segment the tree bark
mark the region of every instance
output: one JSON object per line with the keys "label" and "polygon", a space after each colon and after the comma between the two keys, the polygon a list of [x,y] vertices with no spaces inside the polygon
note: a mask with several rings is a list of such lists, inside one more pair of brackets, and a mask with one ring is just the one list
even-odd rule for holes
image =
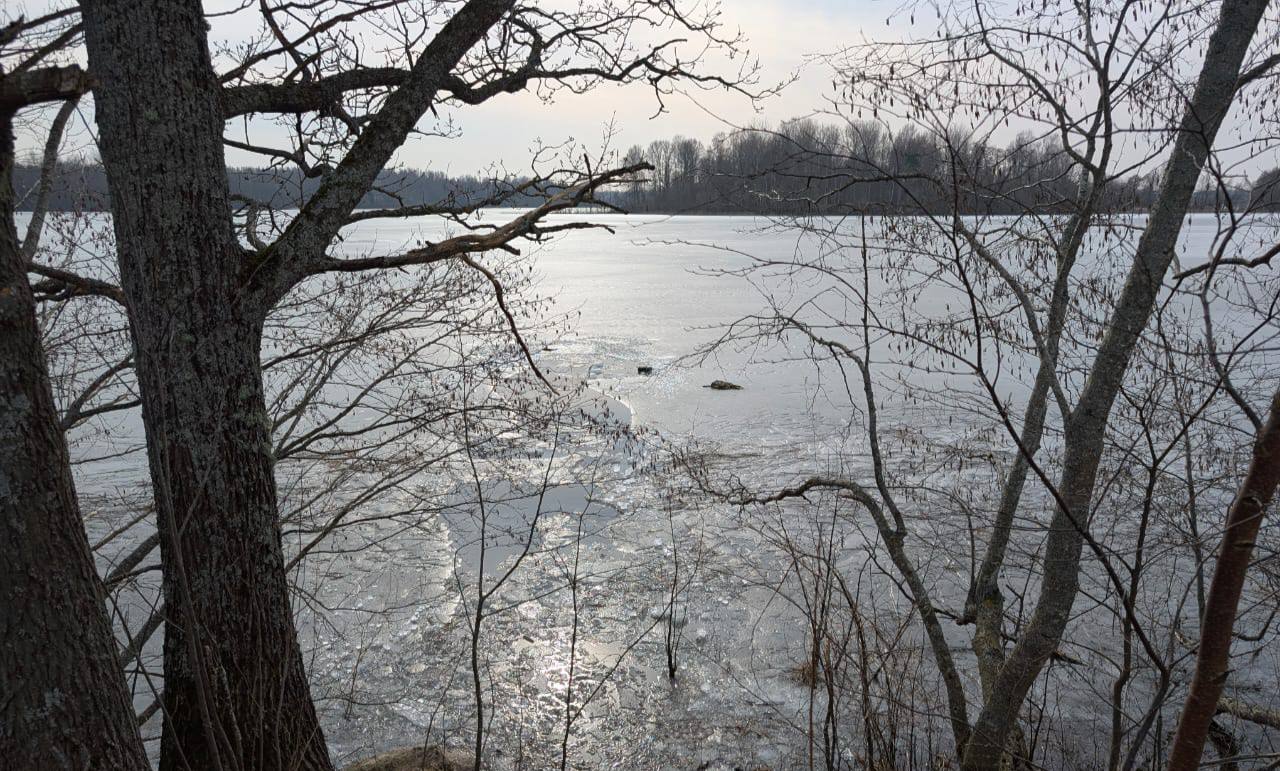
{"label": "tree bark", "polygon": [[965,771],[995,768],[1027,693],[1062,638],[1078,591],[1081,551],[1108,419],[1136,343],[1148,321],[1174,253],[1176,241],[1198,179],[1220,126],[1234,99],[1242,63],[1268,0],[1226,0],[1221,6],[1219,22],[1211,36],[1196,87],[1181,120],[1160,191],[1136,250],[1133,264],[1078,403],[1065,422],[1065,448],[1058,492],[1060,502],[1051,521],[1044,557],[1044,574],[1037,606],[1024,632],[1001,668],[991,695],[979,716],[962,760]]}
{"label": "tree bark", "polygon": [[1258,434],[1251,463],[1236,498],[1229,511],[1203,617],[1195,672],[1173,742],[1168,768],[1172,771],[1192,771],[1198,767],[1228,673],[1233,630],[1244,582],[1262,520],[1280,481],[1280,390],[1273,397],[1267,422]]}
{"label": "tree bark", "polygon": [[231,229],[222,135],[220,88],[211,65],[203,10],[196,0],[87,0],[83,5],[86,46],[98,86],[95,91],[101,151],[110,186],[122,287],[128,303],[163,559],[166,618],[161,768],[330,769],[331,765],[311,698],[294,626],[278,526],[270,431],[264,399],[259,357],[264,310],[245,299],[240,279],[246,258]]}
{"label": "tree bark", "polygon": [[0,760],[7,769],[144,769],[148,768],[104,604],[104,592],[93,560],[76,499],[67,449],[51,391],[24,258],[14,226],[12,111],[0,109],[0,478]]}

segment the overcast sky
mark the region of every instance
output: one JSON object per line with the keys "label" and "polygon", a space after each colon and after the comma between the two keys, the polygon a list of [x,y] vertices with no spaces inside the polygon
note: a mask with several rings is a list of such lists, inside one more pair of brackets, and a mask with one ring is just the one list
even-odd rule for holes
{"label": "overcast sky", "polygon": [[[482,171],[500,162],[514,172],[528,167],[535,145],[556,145],[572,140],[598,151],[610,124],[616,133],[610,145],[624,152],[629,145],[680,134],[705,140],[729,127],[758,121],[777,122],[813,112],[830,90],[830,72],[818,63],[805,67],[808,55],[832,51],[868,35],[882,38],[896,31],[885,24],[900,3],[888,0],[724,0],[720,4],[725,30],[739,29],[747,39],[747,50],[760,64],[760,85],[776,84],[798,73],[799,79],[780,94],[754,104],[743,95],[694,90],[687,96],[675,94],[666,101],[667,112],[654,116],[658,106],[653,93],[643,85],[621,86],[608,83],[581,96],[562,92],[549,105],[530,92],[500,96],[479,107],[462,107],[449,114],[458,135],[450,138],[422,137],[411,139],[395,158],[400,164],[458,174]],[[243,22],[257,25],[257,14],[243,12],[230,19],[213,18],[210,40],[212,46],[244,38]],[[63,151],[95,156],[85,123],[93,121],[90,103],[82,103],[80,127],[73,127]],[[36,15],[62,3],[57,0],[8,0],[4,16]],[[32,125],[32,132],[19,131],[18,151],[35,152],[43,143],[43,132]],[[234,165],[259,165],[263,158],[230,149],[227,160]],[[207,0],[206,7],[211,11],[242,4],[233,0]],[[269,141],[272,132],[257,124],[254,139]]]}
{"label": "overcast sky", "polygon": [[[873,38],[880,40],[904,39],[912,33],[908,19],[895,16],[901,0],[721,0],[721,20],[727,30],[739,29],[746,39],[746,49],[759,63],[759,86],[767,86],[797,76],[780,94],[755,102],[740,94],[691,90],[669,96],[664,113],[656,115],[658,104],[652,91],[643,85],[604,84],[581,96],[561,91],[550,104],[531,91],[501,95],[478,107],[462,106],[445,113],[457,135],[448,137],[419,136],[411,138],[393,160],[399,165],[454,174],[485,172],[499,165],[518,175],[528,169],[535,146],[574,142],[598,156],[610,126],[614,132],[608,147],[620,154],[629,146],[679,134],[707,141],[718,132],[755,122],[772,124],[822,109],[832,90],[830,70],[816,56]],[[261,19],[252,7],[235,15],[212,17],[211,45],[241,42],[256,31]],[[71,154],[96,155],[88,128],[92,121],[91,103],[85,102],[78,131],[73,128],[63,149]],[[284,146],[283,131],[259,119],[250,134],[254,143]],[[62,0],[6,0],[5,14],[37,13]],[[19,152],[36,152],[43,144],[43,126],[37,122],[18,134]],[[227,158],[231,165],[262,165],[264,157],[230,149]],[[210,12],[243,5],[243,0],[205,0]],[[706,69],[728,73],[727,68],[713,64]],[[236,136],[237,126],[231,122],[227,134]],[[419,126],[432,128],[430,117]]]}
{"label": "overcast sky", "polygon": [[[812,112],[830,87],[830,73],[820,65],[805,67],[806,55],[832,50],[857,40],[864,33],[882,36],[897,3],[884,0],[727,0],[721,4],[725,27],[740,29],[747,39],[750,53],[759,60],[761,85],[780,82],[798,71],[801,79],[776,96],[755,104],[741,94],[713,93],[693,89],[688,97],[677,94],[667,100],[667,113],[655,116],[658,105],[652,91],[642,85],[624,86],[606,84],[583,95],[561,93],[548,105],[531,92],[500,96],[479,107],[463,107],[450,114],[459,135],[453,138],[422,137],[409,140],[396,159],[406,166],[456,173],[478,172],[499,161],[515,172],[527,167],[534,147],[540,142],[551,145],[572,139],[598,151],[610,123],[616,132],[612,144],[622,152],[630,145],[679,134],[706,140],[729,124],[740,125],[764,119],[771,123]],[[250,156],[229,154],[230,163],[253,163]]]}

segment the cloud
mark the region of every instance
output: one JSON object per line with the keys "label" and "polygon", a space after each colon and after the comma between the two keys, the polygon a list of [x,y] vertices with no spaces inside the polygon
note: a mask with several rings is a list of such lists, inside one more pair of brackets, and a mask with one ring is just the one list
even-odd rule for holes
{"label": "cloud", "polygon": [[[612,147],[622,153],[628,146],[680,134],[706,140],[730,127],[764,121],[771,123],[809,113],[820,106],[830,87],[830,72],[809,58],[861,40],[864,28],[882,36],[893,34],[884,21],[896,6],[884,0],[727,0],[721,4],[721,19],[727,29],[739,29],[746,36],[749,56],[758,61],[760,86],[772,86],[797,74],[798,79],[778,95],[756,102],[740,94],[689,88],[665,98],[665,112],[658,113],[659,104],[651,89],[640,83],[624,87],[608,83],[583,94],[559,93],[548,103],[532,92],[502,95],[479,107],[462,106],[445,116],[460,133],[450,138],[423,136],[411,138],[397,155],[396,162],[409,166],[458,173],[476,172],[500,164],[515,171],[527,167],[536,144],[559,145],[571,140],[593,151],[599,150],[608,126],[613,125]],[[242,7],[236,0],[206,0],[206,10],[211,13],[211,43],[233,45],[258,32],[259,18],[254,12],[224,13]],[[266,120],[254,120],[250,126],[254,142],[266,145],[288,143],[283,129]],[[22,131],[17,139],[20,151],[38,151],[43,140],[40,131]],[[233,165],[260,165],[264,157],[229,149],[228,162]],[[705,71],[732,73],[740,62],[709,61],[699,63]],[[21,8],[32,12],[49,5],[49,0],[21,0]],[[84,118],[92,122],[92,101],[82,103]],[[240,125],[228,124],[228,133],[237,136]],[[419,127],[428,132],[434,127],[428,118]]]}
{"label": "cloud", "polygon": [[[830,88],[830,74],[823,64],[812,62],[812,55],[834,51],[861,39],[863,29],[882,31],[893,6],[882,2],[735,0],[722,6],[724,26],[742,30],[751,56],[760,62],[760,85],[777,84],[798,74],[798,79],[778,95],[756,103],[741,94],[687,88],[665,100],[666,111],[658,115],[658,100],[645,85],[619,86],[611,83],[580,95],[561,92],[548,104],[531,92],[503,96],[481,106],[460,108],[450,116],[462,135],[455,138],[417,138],[406,144],[397,160],[406,165],[455,172],[478,171],[498,161],[515,170],[527,166],[532,149],[537,143],[560,144],[570,139],[596,150],[610,123],[616,133],[612,146],[621,152],[631,145],[680,134],[706,140],[732,126],[767,120],[772,123],[814,111]],[[727,67],[727,62],[702,62],[708,71]]]}

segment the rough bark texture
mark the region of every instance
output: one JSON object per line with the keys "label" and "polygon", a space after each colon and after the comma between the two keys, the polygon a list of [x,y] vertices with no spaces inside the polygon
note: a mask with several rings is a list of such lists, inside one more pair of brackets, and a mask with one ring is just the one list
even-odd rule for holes
{"label": "rough bark texture", "polygon": [[163,556],[166,624],[163,768],[330,768],[310,696],[294,629],[277,524],[277,508],[270,437],[259,363],[261,329],[266,313],[299,279],[324,268],[324,251],[380,169],[426,110],[458,61],[512,7],[512,0],[470,0],[453,15],[416,61],[405,82],[362,129],[358,140],[277,243],[252,257],[238,245],[232,231],[222,145],[225,97],[211,66],[200,2],[86,0],[83,11],[87,49],[94,78],[101,149],[111,191],[121,276],[130,314]]}
{"label": "rough bark texture", "polygon": [[1273,398],[1268,419],[1257,438],[1251,464],[1236,498],[1229,511],[1203,618],[1195,672],[1173,742],[1168,769],[1172,771],[1189,771],[1198,768],[1229,670],[1231,646],[1235,621],[1244,582],[1262,520],[1280,481],[1280,391]]}
{"label": "rough bark texture", "polygon": [[35,315],[35,306],[13,220],[11,112],[0,110],[0,766],[17,769],[147,769],[104,603],[104,595],[78,509],[65,441],[58,422]]}
{"label": "rough bark texture", "polygon": [[962,765],[969,771],[996,767],[1026,695],[1063,635],[1079,586],[1079,568],[1086,524],[1109,415],[1135,345],[1148,321],[1174,253],[1174,247],[1199,176],[1219,128],[1233,100],[1243,59],[1267,4],[1266,0],[1225,0],[1193,96],[1186,107],[1161,189],[1136,250],[1133,265],[1080,398],[1065,424],[1065,450],[1058,492],[1062,500],[1052,519],[1044,557],[1044,575],[1037,606],[1023,634],[999,672],[992,694],[978,717]]}
{"label": "rough bark texture", "polygon": [[83,3],[86,43],[96,82],[96,112],[102,155],[112,193],[114,226],[123,288],[129,308],[163,558],[166,620],[161,768],[327,769],[331,766],[313,706],[293,623],[279,534],[270,437],[259,362],[262,314],[242,297],[240,278],[244,257],[231,229],[223,148],[220,92],[210,61],[200,2],[98,0]]}

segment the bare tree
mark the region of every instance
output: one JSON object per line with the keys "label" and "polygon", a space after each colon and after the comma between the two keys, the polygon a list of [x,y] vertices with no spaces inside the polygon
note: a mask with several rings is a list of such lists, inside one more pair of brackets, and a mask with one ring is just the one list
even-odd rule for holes
{"label": "bare tree", "polygon": [[[458,236],[399,254],[357,258],[332,257],[330,248],[387,162],[427,113],[442,104],[474,104],[537,85],[584,89],[601,80],[649,82],[660,95],[675,78],[713,85],[733,85],[731,80],[692,74],[678,45],[660,31],[668,25],[692,34],[703,47],[734,47],[735,39],[718,37],[713,11],[634,1],[561,12],[498,0],[472,0],[464,4],[320,5],[303,9],[262,5],[263,32],[224,74],[216,73],[200,4],[89,2],[82,9],[103,161],[108,175],[123,295],[128,304],[163,559],[166,615],[162,768],[176,768],[200,758],[238,768],[330,767],[311,701],[291,616],[259,352],[265,319],[299,284],[314,276],[420,266],[456,259],[490,280],[496,304],[504,304],[503,289],[474,255],[576,227],[575,223],[544,224],[545,215],[589,201],[601,186],[627,177],[639,168],[559,172],[544,204],[504,225]],[[231,118],[263,113],[297,116],[298,148],[283,155],[323,181],[273,240],[260,239],[252,225],[243,244],[233,226],[224,155],[224,124]],[[401,30],[403,45],[387,54],[384,66],[366,66],[348,31],[366,22]],[[658,31],[654,44],[633,43],[643,30]]]}
{"label": "bare tree", "polygon": [[[1180,613],[1163,617],[1166,645],[1137,611],[1149,579],[1145,528],[1163,508],[1158,488],[1190,427],[1231,391],[1230,363],[1198,381],[1180,415],[1153,417],[1143,405],[1150,391],[1144,372],[1177,372],[1149,352],[1134,366],[1151,320],[1159,315],[1178,237],[1202,173],[1219,165],[1216,136],[1232,104],[1277,63],[1255,44],[1274,38],[1270,27],[1255,37],[1267,4],[1230,2],[1209,8],[1194,4],[1195,27],[1173,6],[1148,14],[1127,3],[1005,11],[974,3],[939,7],[938,32],[921,40],[857,46],[840,59],[838,73],[848,86],[832,113],[849,122],[844,142],[833,145],[808,129],[752,130],[788,153],[767,173],[783,182],[783,204],[820,204],[855,218],[792,220],[809,256],[782,258],[751,255],[746,268],[718,271],[752,280],[771,305],[732,324],[712,347],[790,341],[817,363],[830,363],[865,429],[872,485],[844,475],[813,475],[771,493],[738,493],[741,501],[793,500],[825,490],[858,501],[871,517],[927,639],[945,692],[955,749],[968,769],[1031,762],[1035,739],[1019,727],[1032,687],[1053,660],[1070,661],[1065,633],[1082,590],[1082,564],[1099,569],[1084,591],[1104,594],[1130,648],[1138,648],[1153,680],[1133,718],[1123,706],[1110,761],[1113,767],[1134,767],[1171,686]],[[924,400],[973,426],[967,449],[954,439],[901,441],[878,423],[882,410],[889,362],[924,381],[896,383],[903,411]],[[964,611],[949,610],[930,580],[931,537],[954,516],[973,547]],[[982,502],[932,478],[949,459],[963,467],[995,469],[995,499]],[[972,624],[981,706],[971,719],[973,697],[942,619]],[[1124,175],[1157,163],[1164,169],[1145,222],[1127,216],[1136,187]],[[1135,533],[1131,519],[1110,530],[1099,522],[1100,508],[1130,493],[1144,505]],[[1012,372],[1028,376],[1020,421],[1002,387]],[[1003,587],[1013,575],[1039,597],[1010,608]],[[1151,457],[1142,487],[1128,487],[1137,448]],[[1032,131],[1003,150],[991,137],[1012,124]],[[1125,266],[1120,276],[1088,275],[1099,258]],[[1221,250],[1240,249],[1246,242],[1222,227]],[[803,165],[809,157],[846,172],[817,174]],[[1262,303],[1253,309],[1266,327],[1275,314]],[[1046,504],[1053,510],[1046,523],[1027,510]],[[1046,538],[1028,542],[1016,533],[1029,530]],[[1125,393],[1131,377],[1146,390]],[[1208,39],[1203,54],[1187,42]],[[1166,338],[1168,351],[1186,351]],[[1137,150],[1127,139],[1146,137]]]}
{"label": "bare tree", "polygon": [[1225,685],[1234,630],[1244,582],[1260,527],[1280,478],[1280,392],[1273,399],[1266,423],[1260,430],[1249,469],[1227,516],[1223,539],[1201,620],[1202,631],[1197,653],[1196,669],[1174,739],[1169,764],[1170,769],[1197,769]]}
{"label": "bare tree", "polygon": [[1231,105],[1249,46],[1267,3],[1225,3],[1221,7],[1196,87],[1184,110],[1157,200],[1136,248],[1133,263],[1084,388],[1064,422],[1063,468],[1057,486],[1060,497],[1046,546],[1041,594],[1036,610],[997,676],[993,694],[974,724],[975,741],[965,749],[965,768],[988,768],[996,763],[1028,691],[1061,638],[1079,589],[1080,554],[1085,542],[1086,523],[1109,414],[1136,344],[1151,315],[1164,276],[1172,261],[1175,243],[1190,202],[1191,194],[1213,146],[1215,137]]}
{"label": "bare tree", "polygon": [[19,242],[14,217],[14,116],[20,109],[66,100],[49,132],[44,173],[48,179],[67,119],[88,78],[79,67],[51,65],[45,58],[57,58],[78,32],[62,13],[27,20],[19,18],[0,28],[0,192],[0,522],[4,528],[0,604],[3,609],[1,667],[5,685],[0,710],[0,755],[16,767],[73,769],[101,765],[124,769],[146,769],[145,753],[134,722],[99,579],[82,522],[66,444],[52,395],[37,319],[36,300],[28,279],[31,256],[37,252],[48,187],[44,185],[25,239]]}

